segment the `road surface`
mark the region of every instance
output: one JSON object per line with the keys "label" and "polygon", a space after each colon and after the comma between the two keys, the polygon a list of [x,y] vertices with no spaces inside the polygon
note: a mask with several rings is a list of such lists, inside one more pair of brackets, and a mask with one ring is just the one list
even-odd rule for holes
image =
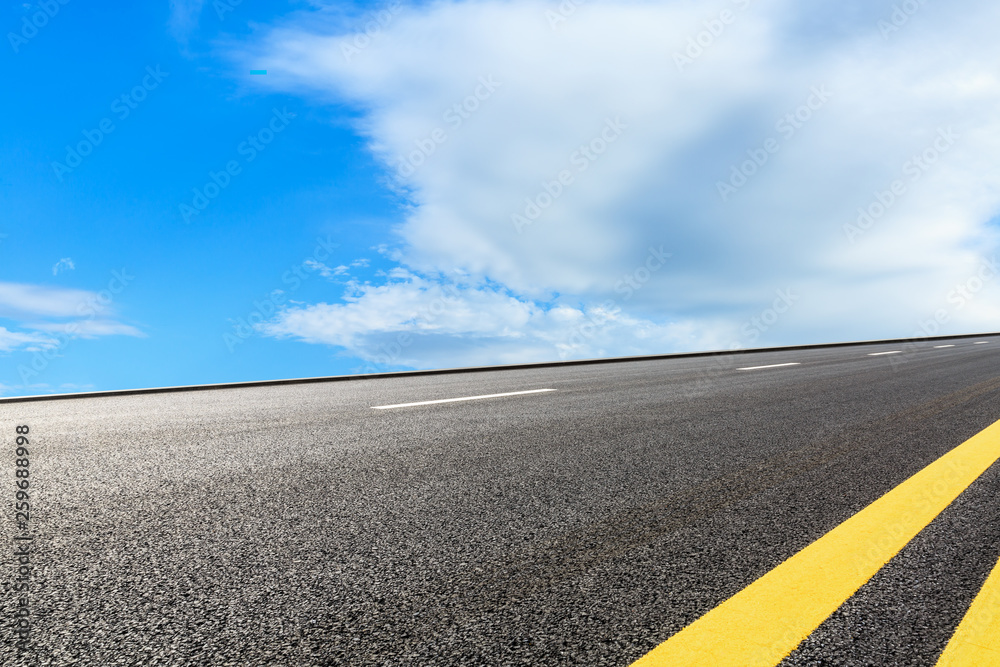
{"label": "road surface", "polygon": [[[19,545],[13,509],[15,426],[29,426],[30,500],[29,652],[16,649],[17,565],[5,568],[0,663],[56,665],[630,665],[1000,419],[1000,336],[905,345],[889,344],[542,368],[0,404],[8,514],[2,522],[5,545]],[[855,593],[842,600],[781,665],[934,665],[1000,557],[1000,463],[987,464],[934,517]],[[838,572],[818,572],[817,578],[835,580]]]}

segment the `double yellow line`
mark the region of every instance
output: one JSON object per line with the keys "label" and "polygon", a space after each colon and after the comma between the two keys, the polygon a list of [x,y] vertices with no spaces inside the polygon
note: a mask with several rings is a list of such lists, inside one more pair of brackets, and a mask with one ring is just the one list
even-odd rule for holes
{"label": "double yellow line", "polygon": [[[636,667],[696,666],[771,667],[778,664],[980,476],[1000,457],[1000,421],[958,446],[663,643],[631,666]],[[1000,667],[1000,567],[998,563],[963,619],[937,664],[951,667]]]}

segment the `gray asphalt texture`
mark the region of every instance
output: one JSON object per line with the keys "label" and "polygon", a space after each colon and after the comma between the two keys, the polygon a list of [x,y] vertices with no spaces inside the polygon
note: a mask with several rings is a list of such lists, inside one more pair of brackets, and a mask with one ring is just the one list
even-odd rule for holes
{"label": "gray asphalt texture", "polygon": [[[581,366],[0,404],[0,437],[11,452],[16,424],[30,425],[33,508],[32,653],[19,653],[13,646],[13,567],[4,568],[0,665],[627,665],[1000,417],[1000,336],[988,344],[924,342],[900,355],[873,357],[870,353],[902,346],[863,346]],[[1000,466],[994,466],[790,656],[783,665],[932,665],[1000,554]],[[371,406],[540,388],[556,392],[382,411]],[[0,531],[7,546],[15,535],[11,502]],[[2,493],[13,496],[13,456],[7,456]],[[800,366],[752,371],[737,368],[800,361]]]}

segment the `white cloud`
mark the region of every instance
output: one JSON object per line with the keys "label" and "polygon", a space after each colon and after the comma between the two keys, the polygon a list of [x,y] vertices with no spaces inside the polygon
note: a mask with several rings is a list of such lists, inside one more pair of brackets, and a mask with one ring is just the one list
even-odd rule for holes
{"label": "white cloud", "polygon": [[0,351],[8,352],[16,349],[23,348],[30,350],[39,350],[53,347],[58,344],[56,340],[48,336],[32,333],[10,331],[4,327],[0,326]]}
{"label": "white cloud", "polygon": [[20,315],[35,315],[55,317],[77,317],[87,314],[92,310],[101,313],[108,312],[108,307],[102,304],[97,293],[84,290],[57,288],[26,284],[0,282],[0,317],[16,317]]}
{"label": "white cloud", "polygon": [[52,271],[53,275],[58,275],[61,271],[75,270],[75,264],[71,258],[62,258],[53,266]]}
{"label": "white cloud", "polygon": [[90,338],[113,335],[124,335],[136,337],[146,337],[142,331],[133,326],[111,320],[89,319],[91,320],[81,320],[65,323],[37,323],[25,325],[32,329],[56,333],[62,333],[71,337]]}
{"label": "white cloud", "polygon": [[[407,326],[445,342],[470,341],[498,359],[520,346],[525,356],[557,356],[560,327],[548,305],[584,309],[619,296],[620,281],[640,267],[650,246],[672,250],[673,260],[625,304],[615,338],[595,348],[612,355],[639,348],[665,352],[683,345],[664,327],[678,326],[699,341],[712,340],[768,307],[776,289],[792,287],[802,296],[791,311],[763,333],[763,342],[800,342],[910,335],[938,310],[947,313],[946,332],[996,328],[998,281],[992,279],[960,306],[955,294],[998,249],[996,217],[1000,209],[1000,117],[995,113],[1000,97],[1000,44],[992,35],[1000,7],[982,0],[923,6],[902,28],[883,37],[877,22],[893,13],[891,2],[846,2],[822,10],[788,0],[760,3],[604,1],[586,2],[553,31],[543,1],[442,2],[407,8],[368,47],[345,58],[354,36],[325,33],[300,14],[266,34],[256,53],[290,76],[297,91],[314,98],[350,102],[365,111],[360,131],[414,204],[400,228],[397,255],[411,278],[366,289],[343,304],[319,305],[286,311],[272,330],[370,355],[369,338]],[[413,300],[434,290],[425,281],[456,270],[494,291],[466,287],[458,309],[472,319],[424,330],[407,316]],[[870,228],[850,242],[844,229],[898,180],[906,188]],[[694,61],[679,68],[675,60],[724,8],[736,16]],[[564,169],[573,177],[533,223],[518,234],[510,217],[544,201]],[[766,163],[723,200],[718,183],[770,145]],[[580,160],[581,147],[599,138],[609,119],[620,119],[624,130],[595,160]],[[939,133],[955,135],[945,151]]]}
{"label": "white cloud", "polygon": [[304,262],[304,265],[313,271],[318,272],[323,278],[332,278],[337,276],[346,275],[349,271],[349,266],[341,265],[332,268],[323,263],[313,259],[309,259]]}
{"label": "white cloud", "polygon": [[73,338],[91,338],[114,335],[141,337],[146,335],[135,327],[115,320],[112,305],[114,295],[110,290],[98,292],[15,283],[0,283],[0,317],[16,322],[23,331],[12,331],[0,326],[0,351],[7,352],[17,350],[35,352],[61,345],[63,341]]}
{"label": "white cloud", "polygon": [[355,291],[339,304],[323,303],[284,310],[274,321],[259,327],[264,334],[344,347],[354,355],[384,367],[407,366],[419,368],[604,356],[616,354],[644,354],[666,349],[694,350],[721,345],[726,338],[717,331],[705,332],[690,322],[659,324],[627,316],[615,302],[587,309],[564,306],[551,307],[517,298],[495,287],[443,285],[414,275],[382,286],[355,286]]}
{"label": "white cloud", "polygon": [[350,265],[339,265],[335,267],[330,267],[324,263],[313,259],[309,259],[304,262],[305,266],[325,278],[331,279],[340,276],[346,276],[350,274],[350,269],[367,267],[370,263],[368,259],[357,259],[350,262]]}
{"label": "white cloud", "polygon": [[190,33],[197,27],[202,9],[204,4],[204,0],[170,0],[170,15],[169,24],[171,31],[178,39],[185,40]]}

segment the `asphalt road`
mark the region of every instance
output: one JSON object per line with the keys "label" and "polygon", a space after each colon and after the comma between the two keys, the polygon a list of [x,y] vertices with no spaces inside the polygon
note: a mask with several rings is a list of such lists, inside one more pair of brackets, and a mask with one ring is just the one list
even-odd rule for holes
{"label": "asphalt road", "polygon": [[[5,450],[3,544],[14,545],[13,486],[15,425],[30,426],[31,652],[15,650],[15,567],[4,568],[0,660],[5,665],[628,665],[1000,417],[1000,337],[927,342],[896,355],[869,356],[901,346],[859,346],[682,359],[19,403],[0,403],[0,437]],[[995,464],[790,655],[782,665],[933,665],[1000,555],[1000,464]],[[538,389],[556,391],[386,409],[377,406]],[[800,365],[752,370],[737,369],[787,363]]]}

